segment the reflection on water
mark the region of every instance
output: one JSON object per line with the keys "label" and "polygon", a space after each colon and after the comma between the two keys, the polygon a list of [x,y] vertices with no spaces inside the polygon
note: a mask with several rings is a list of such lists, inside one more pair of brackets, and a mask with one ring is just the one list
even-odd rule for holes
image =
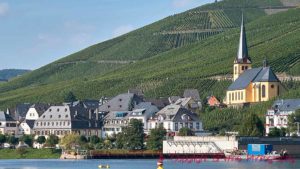
{"label": "reflection on water", "polygon": [[[111,169],[156,169],[156,164],[157,160],[0,160],[0,169],[98,169],[98,165],[100,164],[104,165],[109,164],[111,167]],[[243,161],[239,162],[235,161],[231,162],[219,161],[209,161],[198,163],[188,163],[178,162],[174,160],[164,160],[164,168],[167,169],[289,169],[300,168],[300,159],[293,162],[284,161],[286,162],[274,162],[270,163],[266,162]]]}

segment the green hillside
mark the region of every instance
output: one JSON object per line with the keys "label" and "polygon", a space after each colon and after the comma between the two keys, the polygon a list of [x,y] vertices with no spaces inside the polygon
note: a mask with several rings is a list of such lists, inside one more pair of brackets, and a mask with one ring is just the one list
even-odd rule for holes
{"label": "green hillside", "polygon": [[260,66],[263,58],[267,57],[276,72],[285,72],[300,76],[299,64],[300,56],[300,49],[297,45],[300,41],[300,9],[295,9],[269,16],[266,16],[262,8],[268,5],[281,6],[280,1],[254,0],[250,3],[243,3],[250,1],[225,0],[218,3],[196,8],[180,14],[168,17],[155,23],[122,36],[93,46],[43,67],[9,83],[0,85],[0,107],[12,106],[19,102],[60,102],[66,92],[71,90],[80,98],[99,98],[103,95],[111,96],[121,92],[125,92],[128,88],[140,88],[144,90],[147,97],[157,97],[182,94],[184,88],[198,88],[202,97],[212,93],[220,97],[224,96],[224,91],[230,83],[229,81],[220,82],[208,79],[211,76],[231,73],[233,59],[236,55],[239,32],[238,26],[241,15],[241,6],[245,7],[244,13],[247,23],[246,27],[251,56],[255,66]]}
{"label": "green hillside", "polygon": [[20,76],[26,73],[30,72],[30,70],[18,69],[2,69],[4,70],[0,70],[0,80],[9,80],[15,77]]}

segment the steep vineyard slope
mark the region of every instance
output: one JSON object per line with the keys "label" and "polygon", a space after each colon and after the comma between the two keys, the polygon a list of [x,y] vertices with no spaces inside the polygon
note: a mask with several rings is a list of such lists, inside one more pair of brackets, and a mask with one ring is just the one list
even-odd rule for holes
{"label": "steep vineyard slope", "polygon": [[[180,95],[185,88],[198,88],[202,97],[208,94],[213,93],[219,96],[223,95],[225,88],[231,83],[227,81],[219,83],[217,81],[207,79],[211,76],[231,73],[233,60],[236,55],[239,32],[239,28],[234,28],[210,37],[205,40],[165,52],[149,58],[129,64],[110,72],[92,77],[62,81],[55,83],[40,85],[33,85],[13,90],[8,86],[1,86],[0,102],[2,107],[14,104],[18,102],[58,102],[62,101],[63,95],[67,92],[71,90],[80,98],[98,98],[105,94],[110,96],[134,87],[143,89],[147,97],[156,97],[172,95]],[[273,15],[262,17],[246,25],[250,55],[254,63],[254,67],[262,65],[262,61],[266,56],[276,72],[286,72],[293,71],[298,75],[297,69],[299,69],[300,55],[300,49],[298,44],[300,44],[300,9],[291,9],[291,10]]]}
{"label": "steep vineyard slope", "polygon": [[281,0],[225,0],[220,2],[210,4],[187,11],[183,13],[171,16],[127,34],[87,48],[34,71],[25,76],[15,80],[5,85],[0,85],[0,92],[4,92],[22,87],[35,86],[59,83],[66,80],[91,79],[96,76],[112,71],[138,61],[149,58],[161,53],[174,49],[190,45],[196,42],[204,41],[208,38],[228,30],[236,28],[239,24],[241,16],[242,8],[246,18],[247,23],[266,15],[263,8],[267,6],[282,6]]}

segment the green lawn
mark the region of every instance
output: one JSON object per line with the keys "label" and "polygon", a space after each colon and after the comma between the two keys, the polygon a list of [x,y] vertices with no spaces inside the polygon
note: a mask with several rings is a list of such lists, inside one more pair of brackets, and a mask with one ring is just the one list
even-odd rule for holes
{"label": "green lawn", "polygon": [[59,158],[61,154],[61,150],[42,149],[34,149],[28,148],[30,149],[24,149],[26,150],[24,154],[22,155],[15,149],[0,149],[0,159],[57,159]]}

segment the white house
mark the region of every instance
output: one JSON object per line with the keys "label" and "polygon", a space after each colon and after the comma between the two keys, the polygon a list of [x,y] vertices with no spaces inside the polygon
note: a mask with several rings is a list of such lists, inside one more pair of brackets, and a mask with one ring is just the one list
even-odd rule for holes
{"label": "white house", "polygon": [[18,133],[17,121],[12,118],[9,114],[5,113],[2,111],[0,111],[0,134],[6,134],[17,135]]}
{"label": "white house", "polygon": [[268,135],[270,131],[271,130],[276,127],[277,128],[287,128],[288,126],[288,115],[292,114],[293,113],[297,110],[300,109],[300,99],[289,99],[285,100],[276,100],[272,106],[272,108],[267,111],[266,116],[266,135]]}
{"label": "white house", "polygon": [[172,104],[167,106],[161,110],[154,116],[148,120],[148,127],[149,129],[153,129],[161,125],[170,133],[178,133],[181,128],[186,127],[192,129],[196,134],[199,132],[203,131],[202,124],[201,120],[199,119],[197,115],[186,108],[181,106],[181,105]]}
{"label": "white house", "polygon": [[19,126],[19,134],[25,134],[27,135],[34,134],[34,133],[33,129],[35,120],[37,120],[50,106],[47,104],[42,104],[38,103],[40,104],[35,104],[30,107],[27,112],[25,117],[25,121],[24,119]]}

